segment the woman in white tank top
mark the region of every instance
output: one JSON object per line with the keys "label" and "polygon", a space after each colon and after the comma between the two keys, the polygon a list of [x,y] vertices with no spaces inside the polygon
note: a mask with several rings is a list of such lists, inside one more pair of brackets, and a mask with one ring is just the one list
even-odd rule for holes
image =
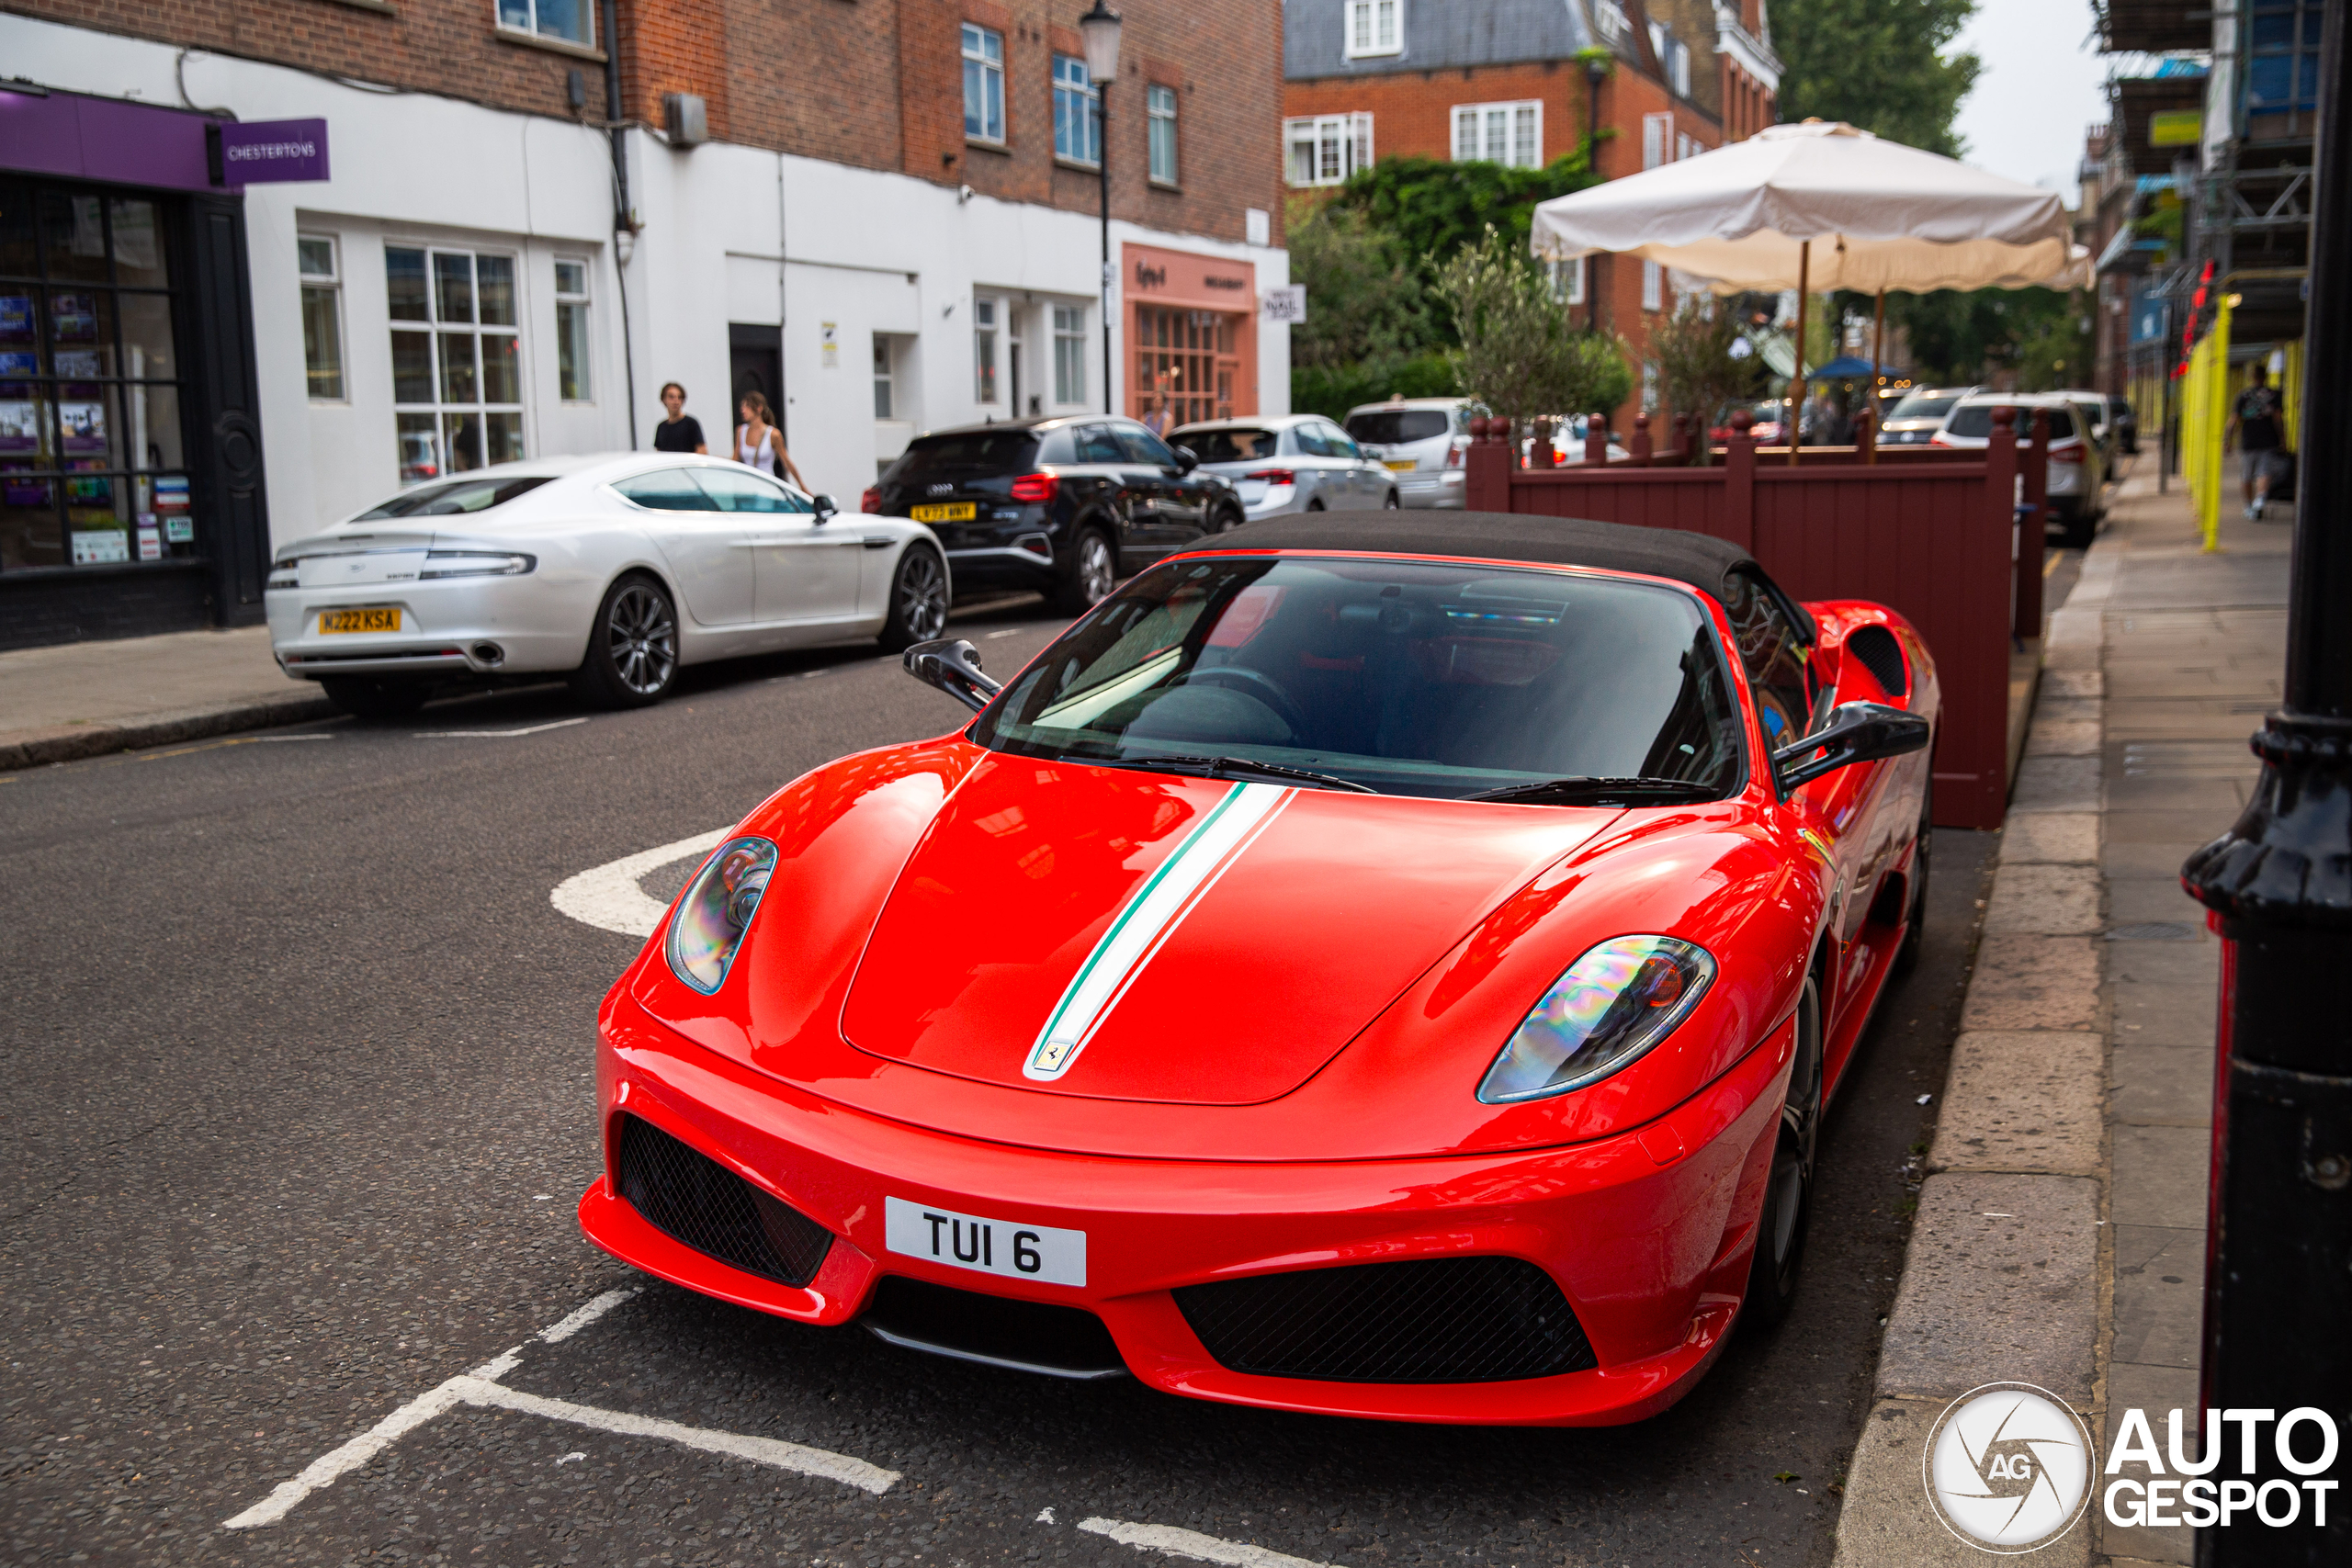
{"label": "woman in white tank top", "polygon": [[756,391],[745,393],[740,405],[742,421],[736,431],[734,456],[736,460],[764,473],[786,478],[804,491],[808,487],[773,425],[771,411],[763,395]]}

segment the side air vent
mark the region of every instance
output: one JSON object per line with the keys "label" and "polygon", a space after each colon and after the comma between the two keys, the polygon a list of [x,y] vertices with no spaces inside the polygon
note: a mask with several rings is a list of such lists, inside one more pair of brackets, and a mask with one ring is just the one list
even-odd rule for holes
{"label": "side air vent", "polygon": [[1498,1255],[1394,1262],[1281,1273],[1178,1288],[1172,1292],[1185,1318],[1216,1360],[1235,1371],[1263,1375],[1344,1382],[1413,1383],[1483,1382],[1542,1377],[1590,1369],[1599,1363],[1567,1301],[1549,1275],[1533,1262]]}
{"label": "side air vent", "polygon": [[822,1265],[833,1237],[826,1229],[667,1133],[633,1116],[623,1116],[619,1144],[618,1183],[620,1193],[648,1222],[684,1245],[743,1271],[795,1286],[806,1285]]}
{"label": "side air vent", "polygon": [[1860,627],[1846,637],[1844,649],[1858,659],[1891,696],[1900,699],[1907,695],[1908,687],[1906,669],[1899,643],[1893,634],[1883,626],[1873,625]]}

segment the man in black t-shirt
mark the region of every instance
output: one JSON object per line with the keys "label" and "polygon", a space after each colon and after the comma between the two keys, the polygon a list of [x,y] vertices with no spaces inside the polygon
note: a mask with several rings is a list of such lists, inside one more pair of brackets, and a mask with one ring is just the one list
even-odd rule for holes
{"label": "man in black t-shirt", "polygon": [[2267,367],[2258,362],[2252,367],[2252,385],[2235,400],[2224,438],[2225,448],[2234,440],[2242,454],[2242,489],[2247,519],[2260,518],[2267,497],[2269,455],[2282,445],[2281,399],[2276,389],[2268,386]]}
{"label": "man in black t-shirt", "polygon": [[655,426],[653,448],[661,452],[707,454],[707,445],[698,421],[684,413],[686,394],[681,384],[673,381],[663,385],[659,397],[668,416]]}

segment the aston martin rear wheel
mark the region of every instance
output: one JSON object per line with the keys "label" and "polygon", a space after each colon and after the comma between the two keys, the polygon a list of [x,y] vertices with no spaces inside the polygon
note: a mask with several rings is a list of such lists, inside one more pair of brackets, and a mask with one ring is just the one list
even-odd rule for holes
{"label": "aston martin rear wheel", "polygon": [[946,625],[949,604],[948,582],[944,564],[934,552],[920,544],[907,547],[895,570],[889,594],[889,615],[877,639],[884,651],[897,653],[915,643],[941,637]]}
{"label": "aston martin rear wheel", "polygon": [[585,658],[569,680],[575,694],[596,706],[618,708],[646,705],[662,699],[673,683],[678,665],[678,625],[669,593],[650,576],[633,574],[620,578],[607,590],[592,625]]}
{"label": "aston martin rear wheel", "polygon": [[1743,1314],[1768,1329],[1786,1320],[1793,1305],[1801,1270],[1809,1218],[1820,1110],[1822,1050],[1819,995],[1814,980],[1808,979],[1798,1009],[1796,1055],[1758,1227],[1756,1245]]}

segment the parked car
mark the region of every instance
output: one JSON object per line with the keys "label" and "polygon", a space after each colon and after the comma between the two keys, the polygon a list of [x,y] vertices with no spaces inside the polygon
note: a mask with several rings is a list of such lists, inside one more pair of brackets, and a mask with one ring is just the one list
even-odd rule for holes
{"label": "parked car", "polygon": [[551,457],[490,467],[407,490],[277,552],[264,593],[274,653],[287,674],[319,681],[326,696],[347,713],[378,718],[413,712],[439,688],[564,675],[582,697],[610,707],[648,704],[665,696],[683,664],[867,636],[892,650],[940,634],[950,604],[949,568],[927,528],[903,518],[840,516],[830,496],[811,496],[734,461],[673,453]]}
{"label": "parked car", "polygon": [[1966,397],[1953,409],[1931,444],[1940,446],[1980,450],[1989,443],[1994,408],[2009,407],[2020,410],[2018,426],[2020,448],[2030,446],[2030,418],[2036,410],[2047,412],[2050,426],[2046,533],[2068,547],[2087,547],[2105,512],[2106,461],[2098,444],[2088,436],[2081,409],[2064,393],[2025,394],[1980,392]]}
{"label": "parked car", "polygon": [[1930,444],[1953,409],[1963,399],[1982,389],[1976,387],[1916,389],[1900,399],[1887,412],[1875,444],[1883,446]]}
{"label": "parked car", "polygon": [[2068,389],[2060,393],[2073,401],[2083,416],[2092,439],[2099,447],[2110,469],[2116,454],[2115,434],[2109,418],[2108,400],[2104,395],[2088,389]]}
{"label": "parked car", "polygon": [[1029,419],[956,428],[922,434],[863,494],[864,512],[910,517],[933,530],[963,590],[1006,588],[1042,591],[1067,613],[1077,614],[1107,595],[1116,580],[1173,551],[1242,524],[1247,517],[1238,493],[1223,475],[1203,470],[1192,451],[1170,446],[1138,422],[1102,414]]}
{"label": "parked car", "polygon": [[1368,456],[1396,473],[1402,505],[1407,508],[1462,508],[1464,504],[1464,460],[1469,444],[1468,426],[1473,419],[1487,417],[1487,408],[1474,399],[1457,398],[1394,399],[1351,409],[1343,423],[1348,434]]}
{"label": "parked car", "polygon": [[1190,424],[1170,431],[1168,440],[1196,454],[1204,471],[1220,475],[1235,485],[1249,521],[1292,513],[1396,508],[1402,500],[1395,474],[1381,461],[1367,456],[1340,426],[1319,415],[1297,414],[1260,419],[1242,419]]}
{"label": "parked car", "polygon": [[2108,399],[2110,421],[2116,432],[2121,453],[2134,456],[2138,451],[2138,430],[2136,411],[2128,398],[2111,394]]}
{"label": "parked car", "polygon": [[[1575,466],[1585,462],[1589,422],[1589,416],[1579,415],[1569,418],[1558,418],[1552,422],[1552,444],[1555,467]],[[1607,462],[1613,463],[1630,461],[1632,455],[1618,433],[1612,429],[1609,433],[1607,442]],[[1520,458],[1522,468],[1532,463],[1533,439],[1532,434],[1519,442]]]}
{"label": "parked car", "polygon": [[1784,401],[1776,399],[1745,400],[1727,404],[1720,411],[1710,431],[1710,441],[1716,445],[1726,443],[1733,434],[1732,420],[1735,413],[1745,408],[1752,421],[1748,435],[1761,447],[1784,444],[1786,432]]}
{"label": "parked car", "polygon": [[1879,604],[1798,604],[1738,546],[1698,534],[1563,519],[1411,520],[1396,514],[1278,518],[1148,569],[1000,685],[959,640],[910,649],[908,671],[964,704],[936,734],[820,766],[752,809],[693,875],[600,1011],[593,1132],[604,1163],[576,1211],[594,1245],[684,1289],[817,1328],[858,1324],[897,1348],[1070,1380],[1131,1375],[1156,1391],[1267,1410],[1446,1424],[1611,1426],[1657,1414],[1695,1388],[1740,1323],[1786,1323],[1798,1293],[1826,1106],[1867,1053],[1866,1021],[1922,941],[1929,877],[1928,781],[1939,681],[1917,631]]}

